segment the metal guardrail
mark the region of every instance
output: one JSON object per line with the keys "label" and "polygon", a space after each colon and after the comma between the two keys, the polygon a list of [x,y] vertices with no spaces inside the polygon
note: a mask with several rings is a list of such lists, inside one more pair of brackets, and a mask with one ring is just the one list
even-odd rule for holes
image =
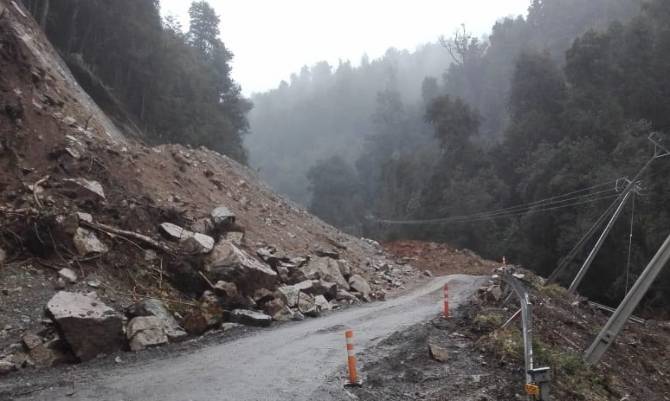
{"label": "metal guardrail", "polygon": [[500,277],[513,291],[517,296],[520,302],[522,321],[522,328],[524,347],[526,394],[528,394],[528,400],[535,400],[550,401],[550,385],[551,375],[550,368],[546,367],[538,368],[534,368],[532,333],[533,333],[532,316],[532,307],[527,290],[520,280],[514,276],[509,268],[504,267],[500,269]]}

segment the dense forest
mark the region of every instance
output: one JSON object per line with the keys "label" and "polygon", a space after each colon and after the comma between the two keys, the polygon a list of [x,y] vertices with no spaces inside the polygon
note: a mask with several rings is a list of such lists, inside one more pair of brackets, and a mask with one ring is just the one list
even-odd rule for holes
{"label": "dense forest", "polygon": [[245,143],[249,149],[251,165],[259,169],[261,175],[279,191],[304,204],[308,204],[311,198],[307,171],[321,160],[336,156],[342,159],[351,167],[362,154],[367,135],[374,131],[373,115],[377,107],[377,97],[381,90],[392,90],[398,93],[404,103],[413,104],[421,98],[421,83],[426,76],[438,76],[449,63],[450,56],[438,43],[421,46],[413,52],[390,49],[379,59],[371,60],[364,55],[356,67],[349,61],[340,61],[339,65],[332,67],[326,60],[309,67],[305,66],[299,73],[293,74],[288,82],[282,82],[279,87],[266,93],[256,94],[253,98],[254,108],[250,114],[250,122],[253,128],[253,135],[248,136]]}
{"label": "dense forest", "polygon": [[[161,18],[158,0],[24,0],[85,89],[126,131],[152,143],[176,143],[210,147],[256,168],[275,188],[304,204],[325,220],[349,232],[383,240],[407,238],[447,242],[472,249],[490,258],[506,257],[548,276],[568,253],[576,256],[557,279],[565,281],[572,276],[595,237],[582,238],[625,187],[622,177],[632,178],[652,155],[651,132],[670,142],[670,6],[667,0],[531,0],[526,16],[503,18],[496,23],[487,37],[478,37],[462,27],[412,51],[391,49],[378,59],[363,57],[357,65],[343,60],[335,67],[324,61],[304,68],[274,90],[253,96],[254,109],[231,77],[232,54],[221,41],[219,17],[205,0],[192,2],[187,32],[174,20]],[[670,226],[670,156],[650,163],[580,290],[607,303],[620,300],[667,234]],[[670,272],[666,272],[648,294],[647,306],[666,305],[670,295]],[[575,243],[585,245],[571,253]]]}
{"label": "dense forest", "polygon": [[[406,95],[397,73],[378,84],[374,109],[365,123],[346,129],[346,124],[361,121],[362,115],[346,116],[309,96],[295,92],[297,81],[258,97],[265,102],[293,105],[273,131],[275,144],[292,137],[285,129],[311,132],[316,138],[323,134],[319,121],[329,124],[335,117],[342,131],[328,131],[330,152],[319,148],[320,160],[308,170],[311,210],[327,221],[353,233],[381,239],[408,238],[450,242],[498,259],[503,255],[548,276],[618,195],[623,186],[621,177],[632,178],[651,156],[654,147],[647,138],[651,132],[669,133],[670,4],[666,1],[602,0],[534,0],[526,17],[500,19],[486,41],[469,34],[466,26],[440,42],[441,50],[449,56],[439,76],[426,75],[411,97]],[[604,245],[581,290],[603,301],[613,302],[621,298],[665,238],[670,226],[670,191],[667,180],[670,162],[660,158],[651,164]],[[660,305],[670,299],[670,273],[666,272],[648,295],[648,305]],[[571,278],[594,240],[588,239],[559,279]],[[292,158],[310,164],[313,150],[311,143],[293,144]],[[320,93],[344,96],[350,88],[333,83]],[[265,116],[260,108],[252,119],[252,131]],[[300,169],[293,169],[293,183],[300,182]],[[312,85],[303,85],[302,93],[316,91]],[[346,104],[358,101],[356,90]],[[282,190],[292,183],[275,182]],[[351,70],[360,75],[365,65]],[[330,98],[340,108],[343,100]],[[309,110],[309,122],[300,112]],[[271,124],[263,122],[260,131]]]}
{"label": "dense forest", "polygon": [[159,0],[57,0],[24,0],[26,7],[33,13],[80,83],[101,107],[129,132],[141,136],[150,143],[180,143],[195,146],[206,146],[245,163],[247,155],[243,147],[243,137],[248,131],[247,113],[251,108],[250,102],[242,97],[240,87],[232,80],[230,63],[233,56],[220,39],[220,20],[211,6],[205,1],[193,1],[190,10],[190,27],[186,33],[175,20],[161,20]]}

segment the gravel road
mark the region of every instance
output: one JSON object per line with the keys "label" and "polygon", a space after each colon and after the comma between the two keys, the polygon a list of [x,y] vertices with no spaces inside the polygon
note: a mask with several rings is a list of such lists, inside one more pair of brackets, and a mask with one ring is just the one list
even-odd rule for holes
{"label": "gravel road", "polygon": [[133,366],[108,368],[92,375],[96,379],[79,381],[72,387],[50,387],[20,400],[174,401],[267,401],[284,400],[288,401],[313,400],[317,389],[322,400],[324,386],[334,393],[340,390],[344,380],[346,356],[344,330],[354,328],[356,351],[372,346],[393,333],[435,316],[441,309],[442,286],[448,282],[450,290],[450,305],[454,308],[466,300],[482,284],[483,278],[463,275],[453,275],[438,278],[404,296],[391,300],[342,311],[327,316],[277,328],[257,331],[250,335],[228,343],[210,346],[188,354],[152,360]]}

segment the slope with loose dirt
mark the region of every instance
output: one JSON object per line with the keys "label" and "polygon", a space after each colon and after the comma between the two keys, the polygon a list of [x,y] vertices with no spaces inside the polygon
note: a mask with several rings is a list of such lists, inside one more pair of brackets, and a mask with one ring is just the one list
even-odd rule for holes
{"label": "slope with loose dirt", "polygon": [[[307,289],[310,315],[317,315],[321,309],[386,298],[420,277],[410,265],[396,265],[375,242],[351,237],[328,225],[272,191],[257,179],[255,172],[216,152],[173,145],[149,147],[120,132],[79,86],[39,28],[18,1],[0,0],[0,375],[9,366],[33,367],[25,335],[30,334],[62,351],[62,330],[43,313],[46,303],[59,291],[84,294],[94,291],[99,300],[121,314],[130,306],[147,298],[160,299],[181,322],[191,323],[197,335],[205,325],[210,329],[228,318],[233,306],[264,312],[281,310],[287,317],[302,318],[300,296],[295,311],[280,303],[275,287],[302,284],[320,286]],[[237,265],[224,267],[235,282],[213,289],[218,283],[205,267],[221,244]],[[235,216],[219,226],[212,213],[219,207]],[[176,224],[180,230],[177,240],[159,229],[163,223]],[[271,278],[272,284],[262,283],[260,277]],[[181,228],[193,231],[186,237]]]}

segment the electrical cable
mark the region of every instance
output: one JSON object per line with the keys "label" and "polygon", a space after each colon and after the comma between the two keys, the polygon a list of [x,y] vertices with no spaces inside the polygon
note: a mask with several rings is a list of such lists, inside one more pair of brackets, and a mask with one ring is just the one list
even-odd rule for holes
{"label": "electrical cable", "polygon": [[630,223],[629,242],[627,260],[626,272],[625,295],[627,295],[629,290],[630,269],[631,261],[631,254],[633,234],[634,223],[635,211],[635,193],[633,193],[633,196],[631,210],[631,219]]}
{"label": "electrical cable", "polygon": [[573,206],[573,203],[579,204],[590,203],[581,201],[607,199],[619,195],[612,194],[612,195],[597,197],[600,195],[613,192],[614,188],[603,190],[564,199],[559,199],[568,195],[584,191],[576,191],[563,195],[525,204],[519,205],[513,207],[466,215],[432,219],[410,220],[400,220],[374,219],[380,223],[395,225],[424,224],[459,223],[486,220],[499,217],[509,217],[522,214],[532,211],[537,211],[552,210],[560,205],[567,207]]}

